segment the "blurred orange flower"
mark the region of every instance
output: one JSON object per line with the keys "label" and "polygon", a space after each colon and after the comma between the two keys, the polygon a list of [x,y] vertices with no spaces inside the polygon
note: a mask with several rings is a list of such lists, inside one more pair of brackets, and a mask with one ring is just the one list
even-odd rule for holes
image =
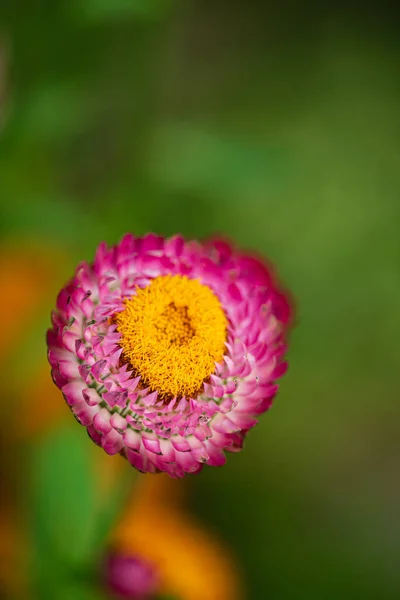
{"label": "blurred orange flower", "polygon": [[138,484],[133,493],[124,515],[111,537],[112,546],[123,555],[140,556],[151,564],[156,565],[161,584],[162,592],[187,600],[238,600],[242,598],[241,583],[237,570],[237,565],[227,549],[198,523],[175,501],[177,488],[181,487],[183,482],[162,474],[152,477],[140,475]]}

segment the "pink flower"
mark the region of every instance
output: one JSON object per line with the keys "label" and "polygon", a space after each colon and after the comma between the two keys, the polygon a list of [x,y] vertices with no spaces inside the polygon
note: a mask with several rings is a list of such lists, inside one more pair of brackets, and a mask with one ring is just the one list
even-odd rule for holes
{"label": "pink flower", "polygon": [[111,553],[106,557],[105,564],[105,582],[109,590],[118,598],[136,600],[145,600],[153,596],[159,587],[159,583],[156,571],[152,566],[141,558]]}
{"label": "pink flower", "polygon": [[121,453],[141,472],[165,471],[175,478],[200,471],[203,465],[220,466],[226,462],[224,451],[240,451],[247,431],[256,424],[258,416],[268,410],[277,391],[276,381],[285,371],[285,337],[290,317],[290,308],[285,296],[277,287],[271,271],[258,258],[240,253],[225,241],[187,242],[179,235],[166,240],[151,233],[140,239],[127,234],[116,247],[108,248],[104,243],[99,246],[93,265],[82,263],[68,285],[60,292],[48,336],[48,354],[54,381],[61,390],[76,419],[86,427],[91,438],[109,454]]}

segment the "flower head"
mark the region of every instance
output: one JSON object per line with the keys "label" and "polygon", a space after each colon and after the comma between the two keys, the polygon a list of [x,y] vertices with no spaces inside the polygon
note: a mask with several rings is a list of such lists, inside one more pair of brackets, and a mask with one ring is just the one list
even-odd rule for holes
{"label": "flower head", "polygon": [[204,464],[219,466],[226,462],[224,450],[239,451],[247,431],[257,423],[257,416],[269,409],[277,389],[276,381],[284,372],[285,333],[290,315],[289,305],[285,297],[277,288],[270,270],[259,259],[241,254],[224,241],[186,242],[180,235],[166,240],[152,234],[137,239],[128,233],[115,248],[100,244],[93,264],[81,263],[69,284],[60,292],[48,336],[49,356],[53,377],[78,421],[86,427],[91,438],[109,454],[121,453],[139,470],[145,472],[164,471],[175,477],[199,471]]}

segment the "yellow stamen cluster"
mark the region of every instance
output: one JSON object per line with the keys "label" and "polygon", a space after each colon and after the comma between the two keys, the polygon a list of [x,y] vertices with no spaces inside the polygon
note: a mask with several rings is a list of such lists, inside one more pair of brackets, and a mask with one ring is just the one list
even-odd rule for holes
{"label": "yellow stamen cluster", "polygon": [[142,384],[154,391],[158,391],[160,398],[184,397],[193,397],[201,391],[204,382],[215,371],[215,364],[221,361],[224,353],[227,328],[227,319],[218,299],[211,289],[197,280],[177,275],[156,277],[145,289],[137,288],[135,295],[125,300],[125,309],[115,315],[114,319],[121,334],[120,344],[123,350],[123,358],[141,379]]}

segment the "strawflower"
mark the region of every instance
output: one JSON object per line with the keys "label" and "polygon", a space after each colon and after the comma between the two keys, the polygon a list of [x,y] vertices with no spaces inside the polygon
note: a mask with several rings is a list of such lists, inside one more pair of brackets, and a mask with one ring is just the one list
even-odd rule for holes
{"label": "strawflower", "polygon": [[175,478],[200,471],[203,465],[220,466],[226,462],[224,450],[235,452],[241,450],[247,431],[256,424],[258,416],[268,410],[277,391],[276,381],[285,371],[285,336],[290,317],[287,299],[278,288],[270,269],[257,258],[243,254],[224,241],[186,242],[180,235],[167,239],[151,234],[139,239],[128,233],[116,247],[99,246],[93,264],[81,263],[70,282],[59,294],[48,336],[48,354],[54,381],[61,390],[76,419],[86,428],[91,438],[109,454],[119,453],[141,472],[165,471]]}

